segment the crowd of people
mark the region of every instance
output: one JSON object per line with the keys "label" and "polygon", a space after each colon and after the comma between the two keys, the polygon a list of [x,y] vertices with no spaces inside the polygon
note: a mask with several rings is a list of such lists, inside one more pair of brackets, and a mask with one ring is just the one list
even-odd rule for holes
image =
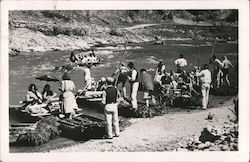
{"label": "crowd of people", "polygon": [[[187,72],[186,68],[188,64],[187,61],[181,53],[179,58],[174,62],[176,66],[176,70],[167,70],[162,60],[157,65],[154,78],[145,68],[138,70],[133,62],[130,62],[126,65],[125,63],[121,63],[116,71],[109,77],[103,77],[97,82],[93,82],[90,69],[92,65],[84,65],[83,69],[85,84],[84,90],[89,91],[102,91],[102,103],[105,105],[104,110],[107,132],[106,138],[113,138],[112,129],[113,124],[115,132],[114,138],[119,136],[118,105],[123,98],[130,99],[131,103],[131,107],[134,111],[138,109],[138,104],[137,100],[138,91],[142,91],[145,102],[147,107],[150,107],[150,99],[153,106],[158,102],[156,100],[159,93],[162,93],[171,99],[171,103],[173,106],[173,95],[178,94],[184,97],[190,97],[194,94],[200,94],[202,99],[202,109],[207,109],[209,101],[209,92],[211,86],[217,88],[225,84],[230,87],[229,74],[229,67],[235,68],[225,55],[221,62],[215,55],[210,58],[209,64],[204,64],[202,67],[194,66],[194,70]],[[59,98],[62,102],[62,111],[67,118],[71,118],[75,115],[75,111],[78,107],[75,96],[76,91],[74,83],[67,72],[62,75],[61,88],[61,94]],[[36,85],[30,84],[26,97],[25,106],[29,108],[28,111],[36,111],[31,109],[43,105],[39,107],[44,107],[43,103],[46,103],[45,109],[50,110],[48,105],[50,105],[51,101],[57,94],[50,90],[50,84],[46,84],[41,95],[37,90]],[[128,81],[130,85],[130,96],[127,95],[126,84]],[[212,73],[209,68],[210,63],[213,67]],[[117,87],[121,84],[121,94]]]}

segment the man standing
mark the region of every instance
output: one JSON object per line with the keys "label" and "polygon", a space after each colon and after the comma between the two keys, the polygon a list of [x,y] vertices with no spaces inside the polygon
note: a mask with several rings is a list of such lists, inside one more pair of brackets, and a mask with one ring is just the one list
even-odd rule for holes
{"label": "man standing", "polygon": [[234,67],[230,61],[228,60],[226,56],[224,56],[222,64],[223,64],[222,72],[223,72],[222,78],[223,82],[226,81],[227,86],[230,87],[229,74],[229,69],[231,66],[234,70]]}
{"label": "man standing", "polygon": [[175,61],[175,64],[177,68],[177,73],[181,73],[184,69],[185,66],[186,68],[187,64],[187,60],[184,58],[183,54],[180,54],[180,58]]}
{"label": "man standing", "polygon": [[155,105],[156,103],[155,97],[152,93],[154,89],[153,79],[151,75],[147,73],[145,69],[140,69],[140,73],[141,75],[140,79],[141,89],[144,93],[144,96],[143,97],[146,102],[146,106],[149,107],[149,99],[151,98],[153,104]]}
{"label": "man standing", "polygon": [[202,109],[207,109],[208,104],[209,96],[210,85],[212,80],[211,77],[211,72],[207,69],[209,68],[208,64],[204,64],[203,66],[203,70],[201,70],[201,71],[198,75],[198,77],[200,77],[201,84],[202,100]]}
{"label": "man standing", "polygon": [[134,64],[133,62],[129,62],[128,65],[129,69],[131,73],[129,77],[128,75],[129,82],[130,80],[131,90],[131,96],[132,102],[131,100],[132,107],[133,109],[137,109],[138,108],[137,101],[137,94],[139,86],[138,73],[139,72],[135,69]]}
{"label": "man standing", "polygon": [[218,60],[214,54],[210,59],[210,64],[212,64],[214,68],[213,73],[212,79],[213,87],[215,88],[217,87],[218,89],[221,85],[222,75],[222,70],[221,70],[223,66],[223,64],[219,59]]}
{"label": "man standing", "polygon": [[127,79],[128,81],[127,73],[129,70],[125,65],[124,63],[121,63],[121,66],[112,74],[112,78],[116,73],[120,73],[117,75],[119,75],[115,85],[117,87],[119,83],[122,83],[122,87],[123,97],[127,97],[125,83],[126,85]]}
{"label": "man standing", "polygon": [[118,102],[117,104],[119,94],[118,89],[113,86],[114,82],[114,79],[111,77],[107,77],[107,79],[106,80],[108,85],[106,90],[103,91],[102,99],[102,103],[105,105],[104,109],[106,125],[107,136],[104,137],[107,139],[112,139],[113,137],[113,131],[112,124],[114,127],[114,133],[115,133],[114,137],[119,137],[120,133],[119,127],[118,110]]}

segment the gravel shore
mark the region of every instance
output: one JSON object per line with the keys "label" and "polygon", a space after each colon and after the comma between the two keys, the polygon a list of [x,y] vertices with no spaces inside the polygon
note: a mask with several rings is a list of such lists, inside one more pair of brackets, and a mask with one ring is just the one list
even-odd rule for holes
{"label": "gravel shore", "polygon": [[[157,151],[178,151],[177,147],[178,148],[189,139],[194,136],[199,136],[203,128],[209,125],[215,125],[220,126],[234,117],[233,110],[233,104],[232,99],[227,101],[226,106],[216,108],[212,108],[202,111],[202,110],[181,112],[165,114],[165,115],[152,118],[142,119],[129,119],[133,124],[121,133],[120,137],[109,140],[101,139],[95,140],[97,139],[90,140],[84,143],[79,144],[55,150],[49,152],[110,152],[141,152],[148,151],[152,152]],[[213,120],[208,120],[206,119],[209,113],[211,113],[215,116]]]}

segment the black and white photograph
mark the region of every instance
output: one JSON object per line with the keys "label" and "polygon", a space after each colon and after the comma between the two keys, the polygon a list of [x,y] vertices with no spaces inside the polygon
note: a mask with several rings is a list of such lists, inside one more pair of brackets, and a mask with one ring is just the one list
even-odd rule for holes
{"label": "black and white photograph", "polygon": [[[166,6],[156,7],[148,6],[143,8],[139,7],[118,8],[112,7],[95,9],[96,0],[89,9],[85,7],[76,9],[54,3],[48,7],[28,8],[16,6],[4,11],[8,18],[5,22],[8,33],[3,38],[7,46],[2,45],[6,50],[3,54],[6,68],[1,71],[1,76],[8,76],[1,79],[1,88],[5,87],[6,92],[1,92],[1,101],[5,100],[1,113],[1,123],[5,118],[5,131],[1,131],[7,141],[8,154],[20,156],[27,153],[56,154],[60,153],[68,158],[67,153],[78,153],[82,154],[92,152],[103,153],[120,153],[124,152],[135,153],[159,152],[164,153],[203,153],[208,152],[207,158],[213,158],[211,153],[225,153],[230,154],[244,161],[249,158],[249,147],[241,149],[240,141],[249,145],[249,128],[245,128],[244,124],[249,124],[249,119],[245,117],[249,114],[249,76],[249,54],[242,50],[243,43],[247,43],[244,35],[249,35],[241,23],[243,10],[238,7],[220,7],[216,6],[208,8],[200,7],[174,8]],[[239,151],[243,151],[247,156],[239,156]],[[169,159],[161,157],[163,161]],[[168,2],[158,2],[164,4]]]}

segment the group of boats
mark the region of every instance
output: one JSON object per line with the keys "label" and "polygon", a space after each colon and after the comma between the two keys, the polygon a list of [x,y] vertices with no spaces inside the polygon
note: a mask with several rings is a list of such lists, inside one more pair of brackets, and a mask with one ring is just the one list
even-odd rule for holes
{"label": "group of boats", "polygon": [[[55,116],[60,124],[59,128],[62,132],[61,135],[71,138],[85,138],[88,136],[89,132],[87,134],[86,129],[88,132],[90,127],[92,132],[95,128],[95,132],[96,131],[104,132],[104,120],[105,120],[103,112],[103,106],[101,103],[102,95],[102,91],[88,91],[78,90],[76,97],[77,103],[79,107],[78,109],[75,109],[76,115],[71,118],[66,118],[63,114],[61,110],[61,102],[58,97],[51,100],[50,112],[47,111],[43,112],[32,113],[28,111],[24,108],[24,104],[16,105],[9,105],[9,115],[20,123],[10,123],[9,131],[9,135],[10,143],[15,143],[17,139],[20,134],[20,131],[15,131],[18,130],[25,129],[29,127],[36,122],[48,116]],[[129,102],[124,103],[125,101],[118,106],[125,108],[130,106]],[[103,133],[99,133],[95,134],[91,134],[92,138],[95,136],[99,136]],[[43,104],[42,107],[46,109],[47,104]],[[36,106],[41,107],[41,104]]]}

